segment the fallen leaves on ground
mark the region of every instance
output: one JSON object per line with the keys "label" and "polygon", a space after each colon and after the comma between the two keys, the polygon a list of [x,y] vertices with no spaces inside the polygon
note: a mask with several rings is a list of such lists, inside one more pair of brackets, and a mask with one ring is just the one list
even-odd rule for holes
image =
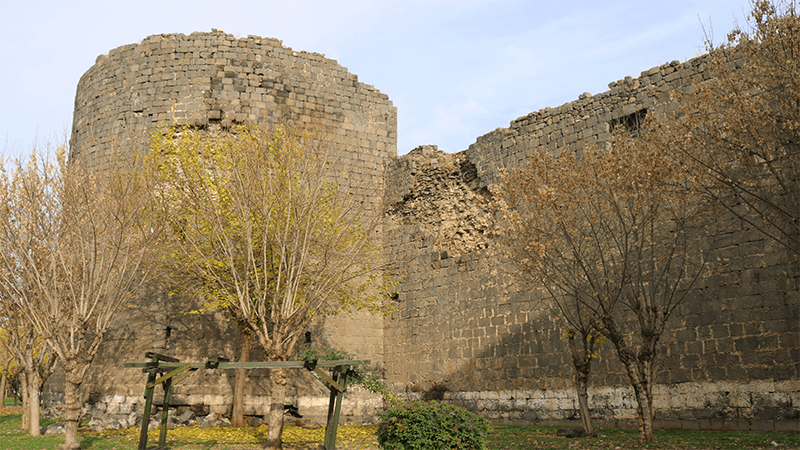
{"label": "fallen leaves on ground", "polygon": [[[204,428],[197,426],[178,427],[167,431],[167,443],[203,443],[255,445],[265,443],[267,439],[268,425],[262,425],[258,427],[218,427]],[[378,448],[375,435],[376,425],[350,425],[339,427],[337,435],[337,448],[352,450],[368,450]],[[310,448],[317,448],[324,440],[325,429],[321,427],[309,428],[288,424],[284,426],[283,441],[287,448],[303,449]],[[123,436],[132,440],[139,440],[140,430],[136,428],[129,428],[124,430],[111,430],[98,433],[107,436]],[[159,428],[153,428],[148,431],[148,443],[156,443],[159,435]]]}

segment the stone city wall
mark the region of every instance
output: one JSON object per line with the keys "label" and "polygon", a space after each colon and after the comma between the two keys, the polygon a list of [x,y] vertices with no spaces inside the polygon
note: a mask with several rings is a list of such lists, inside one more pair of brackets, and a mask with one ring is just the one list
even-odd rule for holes
{"label": "stone city wall", "polygon": [[[667,112],[671,92],[692,94],[694,83],[707,77],[703,57],[684,63],[673,62],[611,84],[609,91],[596,95],[582,94],[577,101],[532,113],[477,139],[467,150],[450,156],[431,146],[423,146],[389,163],[387,201],[393,226],[388,250],[407,271],[398,296],[398,315],[386,321],[386,376],[390,386],[419,398],[440,399],[469,408],[497,421],[560,422],[579,418],[570,358],[559,319],[536,292],[515,286],[515,268],[498,254],[492,239],[491,187],[500,181],[499,170],[521,168],[532,151],[576,151],[585,145],[609,141],[615,124],[630,126],[647,115]],[[695,293],[678,308],[661,340],[654,393],[657,425],[664,427],[798,431],[800,415],[800,311],[800,268],[787,254],[744,225],[734,223],[718,241],[715,261]],[[590,401],[593,415],[603,424],[635,426],[636,403],[623,368],[609,343],[592,367]]]}
{"label": "stone city wall", "polygon": [[[328,318],[312,330],[317,339],[370,359],[385,371],[387,385],[411,398],[438,399],[461,405],[498,421],[563,422],[578,418],[569,359],[559,319],[536,292],[515,286],[514,268],[499,255],[493,241],[492,187],[499,182],[499,170],[522,167],[531,151],[579,150],[584,145],[609,141],[614,124],[630,126],[646,115],[666,112],[671,91],[691,94],[693,84],[707,76],[702,57],[685,63],[673,62],[611,84],[609,91],[529,114],[481,137],[465,151],[450,155],[426,145],[396,158],[396,111],[387,97],[321,55],[290,50],[274,40],[251,37],[239,40],[218,31],[186,35],[158,35],[103,55],[78,84],[71,155],[102,163],[127,143],[166,120],[201,127],[256,123],[267,126],[285,120],[324,125],[335,142],[347,145],[349,170],[360,177],[348,185],[356,194],[375,195],[374,185],[387,186],[371,200],[387,204],[387,251],[405,275],[398,289],[396,316],[384,319],[362,315]],[[678,309],[660,343],[655,400],[659,427],[772,430],[795,430],[800,416],[800,323],[797,263],[740,223],[717,243],[718,260],[695,294]],[[139,306],[121,314],[85,383],[86,401],[110,412],[125,412],[141,407],[144,375],[136,369],[120,369],[123,362],[142,360],[145,351],[156,351],[189,361],[215,355],[235,359],[239,349],[235,330],[221,316],[185,316],[193,301],[168,297],[156,286],[143,295]],[[635,418],[635,403],[623,370],[609,344],[591,370],[590,407],[601,424],[630,425]],[[233,384],[232,374],[199,371],[176,388],[176,402],[206,411],[227,412]],[[317,381],[303,373],[288,395],[304,415],[321,419],[328,401]],[[345,415],[354,421],[375,416],[383,405],[373,396],[354,390],[345,401]],[[253,371],[248,384],[246,415],[261,415],[269,401],[265,374]],[[57,375],[48,383],[50,400],[58,400],[59,380]],[[264,357],[254,350],[252,361]]]}

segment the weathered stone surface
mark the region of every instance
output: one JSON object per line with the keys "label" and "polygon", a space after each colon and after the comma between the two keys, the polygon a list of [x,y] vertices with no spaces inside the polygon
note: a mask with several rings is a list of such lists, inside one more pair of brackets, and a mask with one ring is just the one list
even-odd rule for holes
{"label": "weathered stone surface", "polygon": [[40,431],[42,435],[59,435],[65,433],[65,423],[60,422],[49,425],[41,427]]}
{"label": "weathered stone surface", "polygon": [[[378,208],[382,194],[378,181],[384,178],[384,162],[396,156],[396,110],[385,94],[362,82],[338,63],[318,54],[294,51],[275,40],[251,36],[240,40],[217,30],[208,33],[152,35],[141,42],[113,49],[84,74],[77,88],[70,158],[83,158],[101,166],[118,151],[133,151],[146,147],[145,136],[160,124],[175,123],[201,127],[228,127],[239,124],[269,127],[282,122],[312,124],[325,130],[332,145],[345,148],[338,183],[354,195],[365,196],[365,208]],[[183,313],[198,306],[196,301],[167,295],[159,286],[148,286],[136,307],[122,312],[109,332],[94,365],[85,378],[84,402],[116,414],[142,409],[143,374],[137,369],[121,369],[124,362],[141,361],[148,350],[167,354],[185,361],[202,361],[207,357],[222,356],[236,361],[239,349],[236,329],[220,315],[187,316]],[[337,317],[320,319],[312,330],[317,342],[336,346],[382,366],[383,355],[383,318],[366,314],[343,314]],[[198,412],[228,413],[235,375],[221,371],[199,371],[174,388],[172,402],[176,406],[197,406]],[[267,414],[269,402],[268,371],[250,371],[244,412],[256,415]],[[299,377],[287,400],[295,404],[303,396],[327,398],[327,391],[309,374],[297,370]],[[48,383],[45,402],[62,402],[63,375],[56,373]],[[345,411],[375,417],[379,410],[359,408]],[[251,359],[264,360],[264,356],[255,348]],[[324,417],[327,405],[312,416]],[[156,403],[162,401],[163,394],[157,390]]]}
{"label": "weathered stone surface", "polygon": [[[572,151],[611,140],[611,128],[651,114],[663,115],[675,106],[668,103],[671,93],[694,93],[693,83],[710,77],[702,58],[666,64],[609,84],[609,91],[593,95],[583,94],[574,102],[533,112],[482,136],[460,154],[445,154],[430,144],[396,158],[396,111],[386,95],[363,83],[337,63],[317,54],[291,51],[275,40],[252,37],[238,39],[218,32],[151,36],[142,42],[112,50],[85,74],[78,87],[72,145],[75,155],[103,163],[129,132],[148,131],[164,120],[200,126],[227,126],[238,123],[272,124],[287,117],[326,124],[340,142],[351,144],[348,167],[386,187],[382,193],[339,179],[355,193],[378,195],[372,202],[386,204],[388,223],[385,229],[387,252],[405,275],[398,287],[396,315],[384,319],[360,314],[325,319],[312,330],[318,339],[369,359],[385,371],[385,382],[408,398],[436,399],[463,406],[496,421],[552,423],[574,422],[578,417],[571,368],[559,321],[537,292],[518,285],[514,267],[494,250],[491,193],[503,171],[523,167],[534,151]],[[654,399],[657,425],[670,428],[713,429],[795,430],[800,416],[800,272],[797,261],[745,225],[731,222],[717,244],[718,257],[696,292],[677,309],[660,342]],[[87,375],[85,401],[108,414],[141,410],[144,377],[139,370],[120,369],[123,362],[138,361],[151,349],[190,361],[221,355],[235,360],[239,348],[235,332],[222,316],[184,316],[191,300],[168,298],[155,286],[144,292],[137,308],[125,311],[109,333],[95,367]],[[636,401],[610,345],[605,347],[591,371],[590,408],[600,426],[634,426]],[[180,408],[190,408],[204,424],[209,413],[227,412],[234,383],[234,374],[200,370],[175,389],[173,400]],[[308,421],[324,420],[328,397],[317,381],[301,371],[287,398]],[[383,406],[378,397],[358,389],[349,390],[343,406],[344,421],[374,418]],[[269,411],[267,371],[251,371],[245,399],[245,414],[261,417]],[[58,375],[48,383],[47,402],[61,401]],[[253,360],[263,359],[256,348]]]}
{"label": "weathered stone surface", "polygon": [[[435,146],[424,146],[389,163],[387,199],[391,218],[389,252],[406,271],[398,295],[399,314],[385,322],[387,382],[412,397],[425,398],[444,392],[444,398],[495,420],[546,422],[579,418],[572,382],[572,370],[559,321],[542,301],[540,293],[519,285],[514,267],[493,249],[491,210],[487,208],[493,186],[500,182],[501,171],[524,167],[530,154],[537,151],[578,151],[584,146],[609,142],[611,129],[631,116],[663,115],[675,106],[668,103],[670,92],[687,92],[692,85],[683,81],[709,78],[702,57],[683,64],[668,64],[610,85],[611,90],[558,107],[536,111],[478,138],[467,150],[453,155],[436,154]],[[719,260],[712,263],[701,287],[676,310],[660,342],[655,394],[657,420],[707,428],[712,426],[710,419],[727,418],[724,426],[744,428],[780,417],[800,417],[800,402],[784,396],[799,396],[800,352],[798,289],[800,270],[794,259],[743,224],[731,224],[718,243]],[[635,420],[635,399],[627,386],[627,376],[610,345],[601,350],[601,359],[593,364],[589,405],[597,419],[615,423]],[[444,173],[449,165],[474,168],[468,183],[459,183]],[[523,397],[495,398],[499,392],[524,392]],[[462,234],[478,237],[471,246],[458,239]],[[471,218],[488,217],[486,222],[462,220],[468,210]],[[777,389],[773,383],[789,383],[792,387]]]}

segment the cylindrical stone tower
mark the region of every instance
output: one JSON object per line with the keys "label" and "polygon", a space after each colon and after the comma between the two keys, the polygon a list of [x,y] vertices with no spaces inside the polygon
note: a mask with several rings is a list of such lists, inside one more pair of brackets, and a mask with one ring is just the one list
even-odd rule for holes
{"label": "cylindrical stone tower", "polygon": [[[383,195],[382,184],[387,161],[396,156],[396,110],[388,96],[363,83],[336,62],[318,54],[294,51],[277,40],[251,36],[239,39],[215,29],[209,33],[154,35],[139,43],[119,47],[97,58],[97,62],[83,75],[77,87],[70,153],[70,159],[84,158],[98,166],[118,152],[141,151],[147,148],[147,135],[161,124],[186,124],[201,128],[218,126],[224,129],[236,124],[255,125],[265,128],[285,122],[322,128],[331,143],[344,149],[345,178],[337,181],[353,194],[370,196],[366,203],[379,205]],[[122,311],[84,381],[84,399],[90,406],[111,413],[124,413],[139,409],[144,380],[140,370],[122,368],[122,363],[142,360],[146,351],[155,351],[189,361],[220,355],[235,360],[239,343],[235,329],[223,316],[187,316],[185,305],[154,285],[140,300],[136,307]],[[366,314],[342,315],[321,320],[318,339],[381,365],[383,357],[383,318]],[[175,388],[172,403],[205,411],[222,412],[229,411],[234,374],[208,370],[194,375]],[[305,416],[322,417],[326,412],[326,392],[306,374],[300,376],[290,398]],[[245,403],[245,414],[262,415],[267,407],[266,371],[251,371]],[[366,396],[360,401],[348,401],[343,414],[360,420],[375,413],[376,401]],[[58,401],[64,379],[57,375],[46,386],[45,401]],[[264,359],[256,349],[251,360]]]}

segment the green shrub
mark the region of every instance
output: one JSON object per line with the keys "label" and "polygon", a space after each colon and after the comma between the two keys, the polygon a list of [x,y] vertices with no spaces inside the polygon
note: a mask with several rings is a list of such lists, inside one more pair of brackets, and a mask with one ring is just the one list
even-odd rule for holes
{"label": "green shrub", "polygon": [[484,418],[461,408],[436,402],[416,402],[403,403],[383,413],[376,433],[380,448],[387,450],[418,450],[441,449],[486,450],[485,442],[489,429],[489,422]]}

